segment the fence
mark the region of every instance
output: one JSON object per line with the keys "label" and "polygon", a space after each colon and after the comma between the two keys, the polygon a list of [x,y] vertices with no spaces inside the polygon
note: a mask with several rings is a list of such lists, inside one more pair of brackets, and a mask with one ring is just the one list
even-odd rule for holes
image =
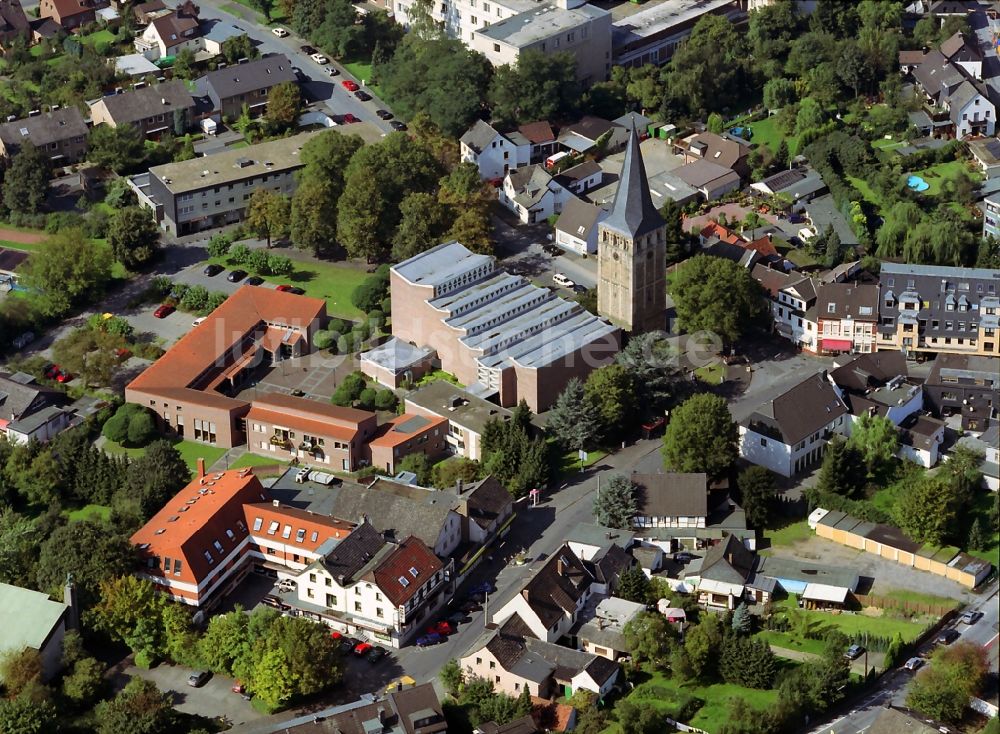
{"label": "fence", "polygon": [[685,732],[691,732],[695,734],[710,734],[707,731],[678,722],[668,717],[665,722],[672,726],[678,731]]}
{"label": "fence", "polygon": [[893,609],[936,616],[940,617],[954,610],[958,604],[947,605],[905,600],[877,595],[869,595],[855,594],[856,599],[864,607],[874,607],[884,609]]}

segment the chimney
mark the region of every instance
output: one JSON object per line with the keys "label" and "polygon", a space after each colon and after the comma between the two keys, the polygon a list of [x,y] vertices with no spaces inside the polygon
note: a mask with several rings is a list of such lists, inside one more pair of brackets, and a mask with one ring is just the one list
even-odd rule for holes
{"label": "chimney", "polygon": [[197,476],[200,478],[205,477],[206,473],[205,459],[200,456],[197,460]]}
{"label": "chimney", "polygon": [[280,502],[278,499],[274,499],[273,501],[272,499],[272,505],[275,507],[280,507]]}
{"label": "chimney", "polygon": [[79,629],[79,613],[80,609],[77,597],[77,592],[73,581],[72,574],[68,574],[64,588],[64,603],[68,608],[66,623],[67,629]]}
{"label": "chimney", "polygon": [[378,709],[378,719],[380,723],[385,724],[385,708],[380,706]]}
{"label": "chimney", "polygon": [[462,478],[460,477],[457,481],[456,491],[457,495],[461,495],[463,491],[464,487],[464,483]]}
{"label": "chimney", "polygon": [[557,560],[556,568],[557,574],[561,576],[565,575],[565,564],[563,558],[560,556]]}
{"label": "chimney", "polygon": [[773,234],[772,233],[768,233],[767,236],[768,242],[771,243],[772,243],[773,238]]}

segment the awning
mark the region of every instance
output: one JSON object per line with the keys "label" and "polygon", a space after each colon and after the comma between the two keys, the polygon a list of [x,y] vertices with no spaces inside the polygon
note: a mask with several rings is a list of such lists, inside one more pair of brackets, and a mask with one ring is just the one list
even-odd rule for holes
{"label": "awning", "polygon": [[853,347],[853,344],[851,340],[836,339],[824,339],[821,340],[822,349],[832,351],[851,351]]}
{"label": "awning", "polygon": [[801,595],[802,599],[814,601],[822,601],[842,604],[846,602],[849,591],[847,588],[815,583],[808,583]]}

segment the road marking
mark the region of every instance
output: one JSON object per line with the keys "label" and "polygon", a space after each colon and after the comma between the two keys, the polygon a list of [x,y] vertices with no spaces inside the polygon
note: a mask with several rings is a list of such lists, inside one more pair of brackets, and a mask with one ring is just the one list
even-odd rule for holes
{"label": "road marking", "polygon": [[999,633],[995,635],[994,635],[990,640],[983,644],[982,648],[989,648],[993,643],[997,641],[998,637],[1000,637],[1000,633]]}

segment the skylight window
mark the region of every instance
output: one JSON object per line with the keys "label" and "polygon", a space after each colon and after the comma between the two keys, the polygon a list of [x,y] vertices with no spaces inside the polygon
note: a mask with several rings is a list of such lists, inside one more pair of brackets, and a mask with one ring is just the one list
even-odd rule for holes
{"label": "skylight window", "polygon": [[269,535],[274,535],[277,531],[279,527],[279,521],[272,521],[269,526],[267,533]]}
{"label": "skylight window", "polygon": [[409,572],[412,577],[415,578],[417,577],[419,573],[417,569],[414,567],[410,567]]}
{"label": "skylight window", "polygon": [[399,576],[398,581],[404,588],[409,586],[409,580],[404,576]]}
{"label": "skylight window", "polygon": [[291,525],[286,524],[283,529],[282,536],[283,538],[287,539],[290,537],[292,528]]}
{"label": "skylight window", "polygon": [[253,528],[254,531],[258,531],[261,529],[262,525],[262,519],[261,517],[257,517],[254,521]]}

